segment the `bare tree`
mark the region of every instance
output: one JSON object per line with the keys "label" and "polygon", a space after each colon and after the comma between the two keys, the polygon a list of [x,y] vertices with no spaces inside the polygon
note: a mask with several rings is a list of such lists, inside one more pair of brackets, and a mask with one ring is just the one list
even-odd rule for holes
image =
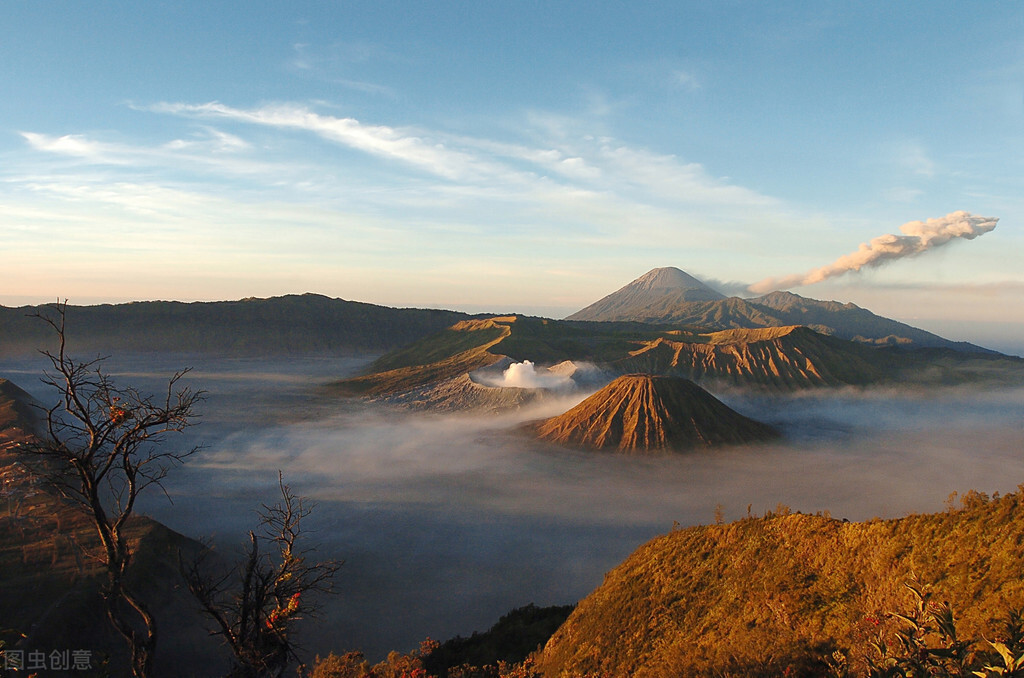
{"label": "bare tree", "polygon": [[80,363],[67,355],[65,329],[66,303],[57,302],[54,317],[36,314],[56,331],[60,343],[57,352],[42,351],[51,363],[42,380],[58,391],[61,399],[45,412],[45,434],[27,449],[43,460],[42,469],[60,492],[83,507],[93,523],[100,541],[99,558],[107,574],[103,592],[108,618],[130,647],[132,676],[143,677],[151,675],[158,628],[150,610],[128,583],[126,576],[134,551],[126,531],[140,494],[152,485],[160,486],[169,469],[197,451],[199,447],[169,448],[163,445],[168,434],[181,432],[194,423],[196,405],[204,395],[179,383],[188,370],[177,372],[169,379],[165,395],[149,396],[132,387],[118,387],[102,370],[103,357]]}
{"label": "bare tree", "polygon": [[343,563],[339,561],[313,561],[314,548],[300,548],[298,541],[302,535],[302,520],[310,515],[313,505],[294,494],[279,473],[280,502],[272,506],[263,505],[257,530],[249,532],[249,542],[244,560],[225,572],[215,575],[206,560],[211,551],[205,550],[182,569],[191,591],[217,629],[212,634],[222,636],[234,655],[230,677],[235,678],[280,677],[293,660],[298,660],[297,647],[292,633],[294,622],[318,609],[312,594],[332,592],[332,578]]}

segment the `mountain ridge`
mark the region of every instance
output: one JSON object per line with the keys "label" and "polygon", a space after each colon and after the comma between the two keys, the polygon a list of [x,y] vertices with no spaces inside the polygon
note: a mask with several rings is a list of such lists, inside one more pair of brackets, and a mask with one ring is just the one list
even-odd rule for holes
{"label": "mountain ridge", "polygon": [[[461,312],[431,309],[400,309],[306,293],[300,295],[208,302],[151,301],[67,307],[68,348],[75,352],[131,353],[136,352],[206,352],[237,355],[283,355],[319,352],[328,353],[379,352],[393,349],[439,331],[463,319],[474,317]],[[52,305],[0,307],[0,355],[30,354],[53,345],[53,332],[33,314],[51,314]]]}
{"label": "mountain ridge", "polygon": [[[667,269],[654,269],[598,301],[568,316],[566,320],[637,322],[695,327],[710,331],[741,328],[805,325],[822,333],[873,345],[941,347],[967,352],[992,353],[997,352],[966,342],[952,341],[902,322],[880,316],[851,303],[816,300],[785,291],[777,291],[755,298],[726,297],[716,292],[719,298],[697,299],[684,298],[691,288],[688,280],[697,280],[679,269],[671,269],[681,275],[663,273]],[[660,288],[652,290],[639,283],[653,274],[662,281],[680,280],[676,289]]]}

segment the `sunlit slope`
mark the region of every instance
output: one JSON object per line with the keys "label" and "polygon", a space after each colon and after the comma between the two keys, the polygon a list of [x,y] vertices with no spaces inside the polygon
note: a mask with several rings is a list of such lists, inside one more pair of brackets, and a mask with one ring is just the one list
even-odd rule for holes
{"label": "sunlit slope", "polygon": [[501,356],[491,352],[492,348],[511,333],[511,326],[517,321],[516,317],[497,317],[488,319],[462,321],[443,331],[402,350],[387,354],[373,363],[368,370],[369,374],[333,383],[328,388],[333,392],[371,396],[406,391],[425,385],[453,378],[497,361]]}
{"label": "sunlit slope", "polygon": [[673,377],[633,374],[620,377],[567,412],[537,424],[535,430],[539,438],[567,446],[612,450],[633,455],[666,450],[683,450],[762,441],[774,438],[778,435],[768,426],[737,413],[688,379]]}
{"label": "sunlit slope", "polygon": [[516,361],[528,360],[550,364],[568,360],[606,361],[627,354],[636,341],[653,339],[663,333],[661,329],[629,324],[607,324],[596,330],[587,323],[571,323],[521,316],[500,316],[489,318],[462,321],[443,331],[400,350],[387,354],[374,362],[363,376],[337,382],[330,387],[335,392],[375,396],[402,392],[461,376],[471,371],[494,363],[506,357]]}
{"label": "sunlit slope", "polygon": [[783,389],[876,383],[891,375],[894,366],[889,354],[848,341],[822,335],[805,327],[776,328],[722,331],[700,336],[701,341],[679,341],[662,337],[647,343],[611,364],[618,371],[678,375],[697,381],[713,380],[738,385],[757,385]]}
{"label": "sunlit slope", "polygon": [[939,384],[998,379],[1013,384],[1024,380],[1024,361],[992,353],[969,353],[945,349],[876,347],[825,335],[803,326],[738,329],[704,333],[689,329],[634,323],[559,321],[517,316],[502,316],[462,321],[441,332],[380,358],[360,377],[334,383],[330,389],[340,393],[375,396],[401,393],[459,377],[506,357],[515,361],[530,360],[542,365],[569,360],[595,363],[612,374],[646,373],[686,377],[697,382],[781,390],[912,381]]}
{"label": "sunlit slope", "polygon": [[892,520],[850,523],[821,516],[790,514],[784,508],[767,517],[677,530],[648,542],[607,575],[603,584],[583,600],[543,650],[540,663],[546,676],[604,675],[641,677],[700,675],[764,676],[784,674],[786,667],[802,667],[801,675],[825,675],[823,661],[834,649],[848,650],[852,659],[863,657],[878,632],[898,622],[884,613],[909,610],[912,601],[904,585],[915,577],[935,592],[936,599],[951,602],[964,637],[995,636],[987,622],[1024,603],[1021,563],[1024,558],[1024,506],[1019,493],[988,501],[982,496],[968,496],[961,510]]}
{"label": "sunlit slope", "polygon": [[[399,309],[308,294],[258,299],[254,298],[235,301],[185,303],[169,301],[150,301],[111,305],[67,306],[68,349],[75,353],[90,352],[121,354],[128,352],[206,352],[236,355],[279,355],[321,353],[376,352],[394,349],[435,333],[468,316],[447,310]],[[44,322],[29,316],[38,312],[54,315],[46,306],[11,308],[0,306],[0,355],[33,354],[40,349],[54,349],[54,333]]]}
{"label": "sunlit slope", "polygon": [[572,320],[669,324],[698,328],[702,331],[799,325],[806,326],[828,335],[875,345],[940,347],[969,352],[988,352],[988,350],[965,342],[955,342],[904,323],[877,315],[854,304],[815,300],[780,290],[757,298],[725,297],[679,269],[662,268],[653,270],[598,301],[566,318]]}

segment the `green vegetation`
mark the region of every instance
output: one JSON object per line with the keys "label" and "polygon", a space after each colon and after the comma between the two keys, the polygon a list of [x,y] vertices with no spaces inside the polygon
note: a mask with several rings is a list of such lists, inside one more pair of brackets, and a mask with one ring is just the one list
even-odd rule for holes
{"label": "green vegetation", "polygon": [[638,676],[716,675],[752,676],[789,675],[822,675],[836,651],[849,658],[851,671],[862,676],[878,633],[895,634],[900,628],[897,618],[885,613],[905,608],[905,582],[916,581],[960,612],[959,625],[966,637],[997,637],[996,617],[1024,603],[1024,581],[1020,577],[1024,545],[1024,499],[1020,492],[995,498],[972,492],[964,497],[959,510],[853,524],[826,516],[792,513],[784,507],[761,518],[677,530],[649,542],[608,575],[603,585],[584,600],[547,645],[539,664],[547,677],[595,673]]}
{"label": "green vegetation", "polygon": [[423,659],[423,668],[439,678],[447,678],[453,674],[453,669],[471,667],[498,666],[501,662],[511,665],[523,662],[530,654],[543,646],[574,609],[572,605],[563,606],[539,607],[532,604],[513,610],[503,616],[486,632],[473,634],[468,638],[456,637],[445,642],[432,649]]}

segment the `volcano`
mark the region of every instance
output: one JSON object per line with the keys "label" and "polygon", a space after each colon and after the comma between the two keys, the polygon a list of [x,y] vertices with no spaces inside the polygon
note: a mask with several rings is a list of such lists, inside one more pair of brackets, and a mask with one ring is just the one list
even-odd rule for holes
{"label": "volcano", "polygon": [[613,293],[569,316],[568,320],[586,320],[635,319],[639,313],[644,319],[657,318],[670,313],[680,305],[695,302],[714,302],[723,301],[726,297],[678,268],[666,267],[652,270]]}
{"label": "volcano", "polygon": [[645,374],[630,374],[618,378],[602,389],[565,413],[535,425],[535,432],[540,439],[575,447],[612,450],[630,454],[638,454],[666,450],[681,450],[765,441],[778,437],[778,433],[769,426],[748,418],[734,411],[692,381],[679,377],[654,376]]}
{"label": "volcano", "polygon": [[788,292],[775,292],[755,298],[726,297],[678,268],[656,268],[609,295],[565,318],[571,321],[634,322],[691,327],[706,331],[803,325],[821,333],[876,346],[903,346],[947,348],[963,352],[994,354],[991,350],[965,342],[955,342],[904,323],[877,315],[854,304],[811,299]]}

